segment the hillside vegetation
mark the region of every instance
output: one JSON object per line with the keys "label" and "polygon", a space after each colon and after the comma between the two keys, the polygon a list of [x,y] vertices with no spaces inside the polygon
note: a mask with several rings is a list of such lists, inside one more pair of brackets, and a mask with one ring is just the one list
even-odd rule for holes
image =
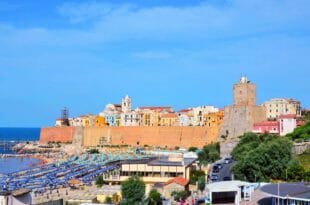
{"label": "hillside vegetation", "polygon": [[[254,182],[256,181],[267,182],[271,180],[277,180],[300,181],[304,180],[309,181],[310,172],[306,170],[301,164],[301,160],[295,158],[292,153],[292,141],[288,138],[268,134],[258,135],[254,133],[247,133],[240,137],[240,141],[234,149],[232,153],[233,158],[237,161],[232,170],[236,179]],[[306,159],[302,158],[303,161],[308,160],[306,155]]]}
{"label": "hillside vegetation", "polygon": [[296,156],[296,159],[299,161],[306,171],[310,172],[310,150],[309,148],[306,152],[300,155]]}
{"label": "hillside vegetation", "polygon": [[299,140],[297,139],[302,139],[300,140],[305,141],[310,140],[310,121],[306,122],[303,126],[298,127],[291,133],[287,135],[288,138],[294,141]]}

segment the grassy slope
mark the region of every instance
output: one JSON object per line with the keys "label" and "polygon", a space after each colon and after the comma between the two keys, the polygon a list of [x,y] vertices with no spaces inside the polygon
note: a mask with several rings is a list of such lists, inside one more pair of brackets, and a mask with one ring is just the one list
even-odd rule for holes
{"label": "grassy slope", "polygon": [[310,171],[310,150],[309,148],[306,152],[301,155],[297,156],[297,160],[301,161],[300,162],[304,167],[307,171]]}

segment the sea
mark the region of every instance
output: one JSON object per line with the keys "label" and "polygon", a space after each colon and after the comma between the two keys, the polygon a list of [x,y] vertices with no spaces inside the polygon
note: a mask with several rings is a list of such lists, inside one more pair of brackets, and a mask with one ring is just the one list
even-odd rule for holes
{"label": "sea", "polygon": [[[16,153],[12,150],[11,150],[9,145],[7,144],[13,144],[18,142],[35,141],[39,140],[40,132],[40,128],[0,128],[0,154],[12,154]],[[0,158],[0,174],[6,174],[26,169],[38,165],[40,161],[38,159],[32,158],[23,158],[17,157],[19,158]]]}

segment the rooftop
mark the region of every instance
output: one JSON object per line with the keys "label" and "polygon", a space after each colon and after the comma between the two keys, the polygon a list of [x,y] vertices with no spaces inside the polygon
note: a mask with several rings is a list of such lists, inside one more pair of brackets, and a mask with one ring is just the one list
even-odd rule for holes
{"label": "rooftop", "polygon": [[177,116],[177,114],[175,113],[166,113],[168,114],[164,114],[163,113],[162,118],[176,118]]}
{"label": "rooftop", "polygon": [[254,123],[254,126],[278,126],[279,124],[279,122],[277,121],[264,121],[262,122]]}
{"label": "rooftop", "polygon": [[182,186],[186,186],[189,182],[188,180],[182,177],[176,177],[174,178],[169,180],[164,184],[166,185],[170,185],[168,184],[174,183],[178,184]]}
{"label": "rooftop", "polygon": [[153,160],[148,163],[148,165],[157,166],[188,166],[196,161],[196,159],[194,158],[185,158],[181,161],[172,161],[168,160],[168,158],[167,156],[163,156],[158,159]]}
{"label": "rooftop", "polygon": [[158,158],[154,158],[138,160],[128,160],[122,161],[122,164],[147,164],[150,166],[186,166],[186,167],[190,165],[196,161],[196,158],[183,158],[183,160],[181,161],[172,161],[167,159],[169,159],[168,156],[161,156]]}
{"label": "rooftop", "polygon": [[214,192],[226,192],[237,191],[243,186],[248,186],[249,184],[249,183],[241,181],[235,180],[233,181],[224,181],[212,183],[207,185],[206,187],[209,191]]}
{"label": "rooftop", "polygon": [[159,110],[172,109],[172,107],[170,106],[142,106],[144,107],[140,107],[138,108],[143,110],[144,109],[155,110]]}
{"label": "rooftop", "polygon": [[299,183],[281,183],[279,184],[271,184],[263,186],[261,189],[263,192],[267,193],[276,197],[284,198],[291,197],[291,198],[308,199],[310,202],[310,188],[309,184]]}
{"label": "rooftop", "polygon": [[296,114],[286,114],[285,115],[281,115],[280,114],[279,119],[295,119],[296,118]]}

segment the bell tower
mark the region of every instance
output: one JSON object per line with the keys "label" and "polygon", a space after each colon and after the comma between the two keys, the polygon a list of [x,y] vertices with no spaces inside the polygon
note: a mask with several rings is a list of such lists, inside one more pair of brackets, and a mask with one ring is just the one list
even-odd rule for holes
{"label": "bell tower", "polygon": [[131,111],[131,99],[127,94],[122,100],[122,106],[121,104],[122,108],[122,112],[126,113]]}

